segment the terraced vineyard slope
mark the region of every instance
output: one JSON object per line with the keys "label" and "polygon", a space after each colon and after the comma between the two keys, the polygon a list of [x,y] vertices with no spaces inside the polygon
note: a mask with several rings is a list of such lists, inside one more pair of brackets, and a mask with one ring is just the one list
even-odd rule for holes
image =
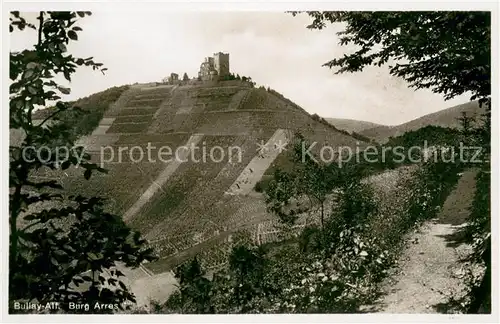
{"label": "terraced vineyard slope", "polygon": [[265,236],[254,233],[267,227],[273,216],[267,213],[262,196],[254,191],[254,186],[264,175],[285,162],[290,151],[286,145],[299,131],[309,142],[317,142],[317,149],[325,144],[333,147],[350,146],[353,150],[366,144],[317,121],[297,106],[272,92],[252,87],[249,83],[238,81],[225,81],[192,85],[130,86],[106,111],[92,133],[79,139],[96,162],[109,170],[109,174],[96,174],[88,181],[84,180],[79,170],[66,170],[64,174],[47,172],[37,176],[49,178],[59,177],[69,192],[109,197],[111,210],[122,215],[131,226],[140,230],[159,254],[161,260],[144,266],[154,273],[164,273],[189,257],[200,253],[205,256],[209,266],[217,266],[234,241],[236,232],[247,232],[250,239],[263,241]]}

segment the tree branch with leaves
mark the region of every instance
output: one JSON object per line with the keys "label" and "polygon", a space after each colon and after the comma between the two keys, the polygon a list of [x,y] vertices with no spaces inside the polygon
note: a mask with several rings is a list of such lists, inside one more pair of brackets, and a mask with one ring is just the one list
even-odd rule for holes
{"label": "tree branch with leaves", "polygon": [[[78,33],[83,30],[77,24],[81,18],[88,16],[91,12],[68,12],[40,11],[37,18],[38,24],[30,23],[18,12],[11,12],[9,28],[12,35],[27,29],[37,30],[37,41],[32,48],[10,53],[10,130],[23,133],[20,143],[11,143],[9,150],[10,159],[9,172],[9,213],[10,231],[9,254],[9,299],[11,303],[15,301],[62,302],[62,309],[68,311],[67,302],[115,304],[122,309],[125,302],[135,302],[135,298],[120,278],[124,276],[116,267],[119,262],[129,267],[137,267],[145,260],[154,260],[153,253],[139,233],[130,229],[119,216],[106,212],[104,199],[97,197],[86,197],[76,194],[68,195],[58,180],[38,181],[35,175],[45,170],[53,170],[52,174],[79,166],[84,174],[84,178],[88,180],[94,171],[101,172],[107,171],[90,162],[90,156],[84,152],[84,148],[76,146],[71,131],[71,125],[61,122],[57,116],[63,112],[70,111],[80,115],[81,110],[60,100],[62,94],[69,94],[71,90],[54,81],[58,75],[63,75],[68,82],[79,66],[85,66],[104,73],[103,64],[95,62],[92,58],[77,58],[67,52],[67,43],[78,40]],[[33,111],[54,104],[51,114],[41,123],[34,123]],[[68,154],[62,162],[54,153],[58,147],[66,147]],[[94,312],[110,312],[102,309]],[[80,285],[87,282],[87,287]]]}

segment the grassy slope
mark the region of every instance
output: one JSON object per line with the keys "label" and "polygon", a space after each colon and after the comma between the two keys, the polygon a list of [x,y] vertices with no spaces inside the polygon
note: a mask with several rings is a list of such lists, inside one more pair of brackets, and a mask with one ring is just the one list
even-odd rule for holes
{"label": "grassy slope", "polygon": [[[128,86],[120,86],[118,87],[113,87],[98,93],[79,99],[71,104],[80,108],[88,113],[81,117],[77,117],[72,113],[71,109],[58,115],[60,119],[73,124],[75,133],[80,136],[89,134],[96,128],[109,106],[117,100],[124,91],[128,89]],[[34,120],[47,118],[46,117],[51,113],[53,108],[51,107],[45,109],[36,111],[33,116]]]}

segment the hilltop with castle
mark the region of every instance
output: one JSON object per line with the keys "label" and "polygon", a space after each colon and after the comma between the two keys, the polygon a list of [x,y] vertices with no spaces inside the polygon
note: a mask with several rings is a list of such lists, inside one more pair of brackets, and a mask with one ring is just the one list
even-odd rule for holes
{"label": "hilltop with castle", "polygon": [[204,61],[200,65],[197,77],[188,78],[186,73],[181,80],[178,73],[172,73],[167,77],[162,80],[162,83],[174,85],[176,84],[189,83],[195,83],[198,81],[212,81],[233,80],[238,79],[230,71],[229,54],[227,53],[218,52],[213,54],[213,56],[205,57]]}

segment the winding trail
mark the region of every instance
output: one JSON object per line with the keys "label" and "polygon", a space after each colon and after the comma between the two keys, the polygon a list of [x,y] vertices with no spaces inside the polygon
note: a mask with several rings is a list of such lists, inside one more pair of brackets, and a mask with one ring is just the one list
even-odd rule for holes
{"label": "winding trail", "polygon": [[460,178],[455,189],[449,195],[436,219],[427,221],[409,237],[406,250],[402,253],[396,273],[388,278],[383,289],[385,294],[376,306],[376,312],[389,313],[437,313],[446,312],[446,305],[449,301],[450,296],[460,296],[465,282],[464,277],[467,265],[459,260],[471,252],[470,246],[460,243],[460,230],[466,223],[469,213],[469,209],[475,190],[475,170],[467,170]]}

